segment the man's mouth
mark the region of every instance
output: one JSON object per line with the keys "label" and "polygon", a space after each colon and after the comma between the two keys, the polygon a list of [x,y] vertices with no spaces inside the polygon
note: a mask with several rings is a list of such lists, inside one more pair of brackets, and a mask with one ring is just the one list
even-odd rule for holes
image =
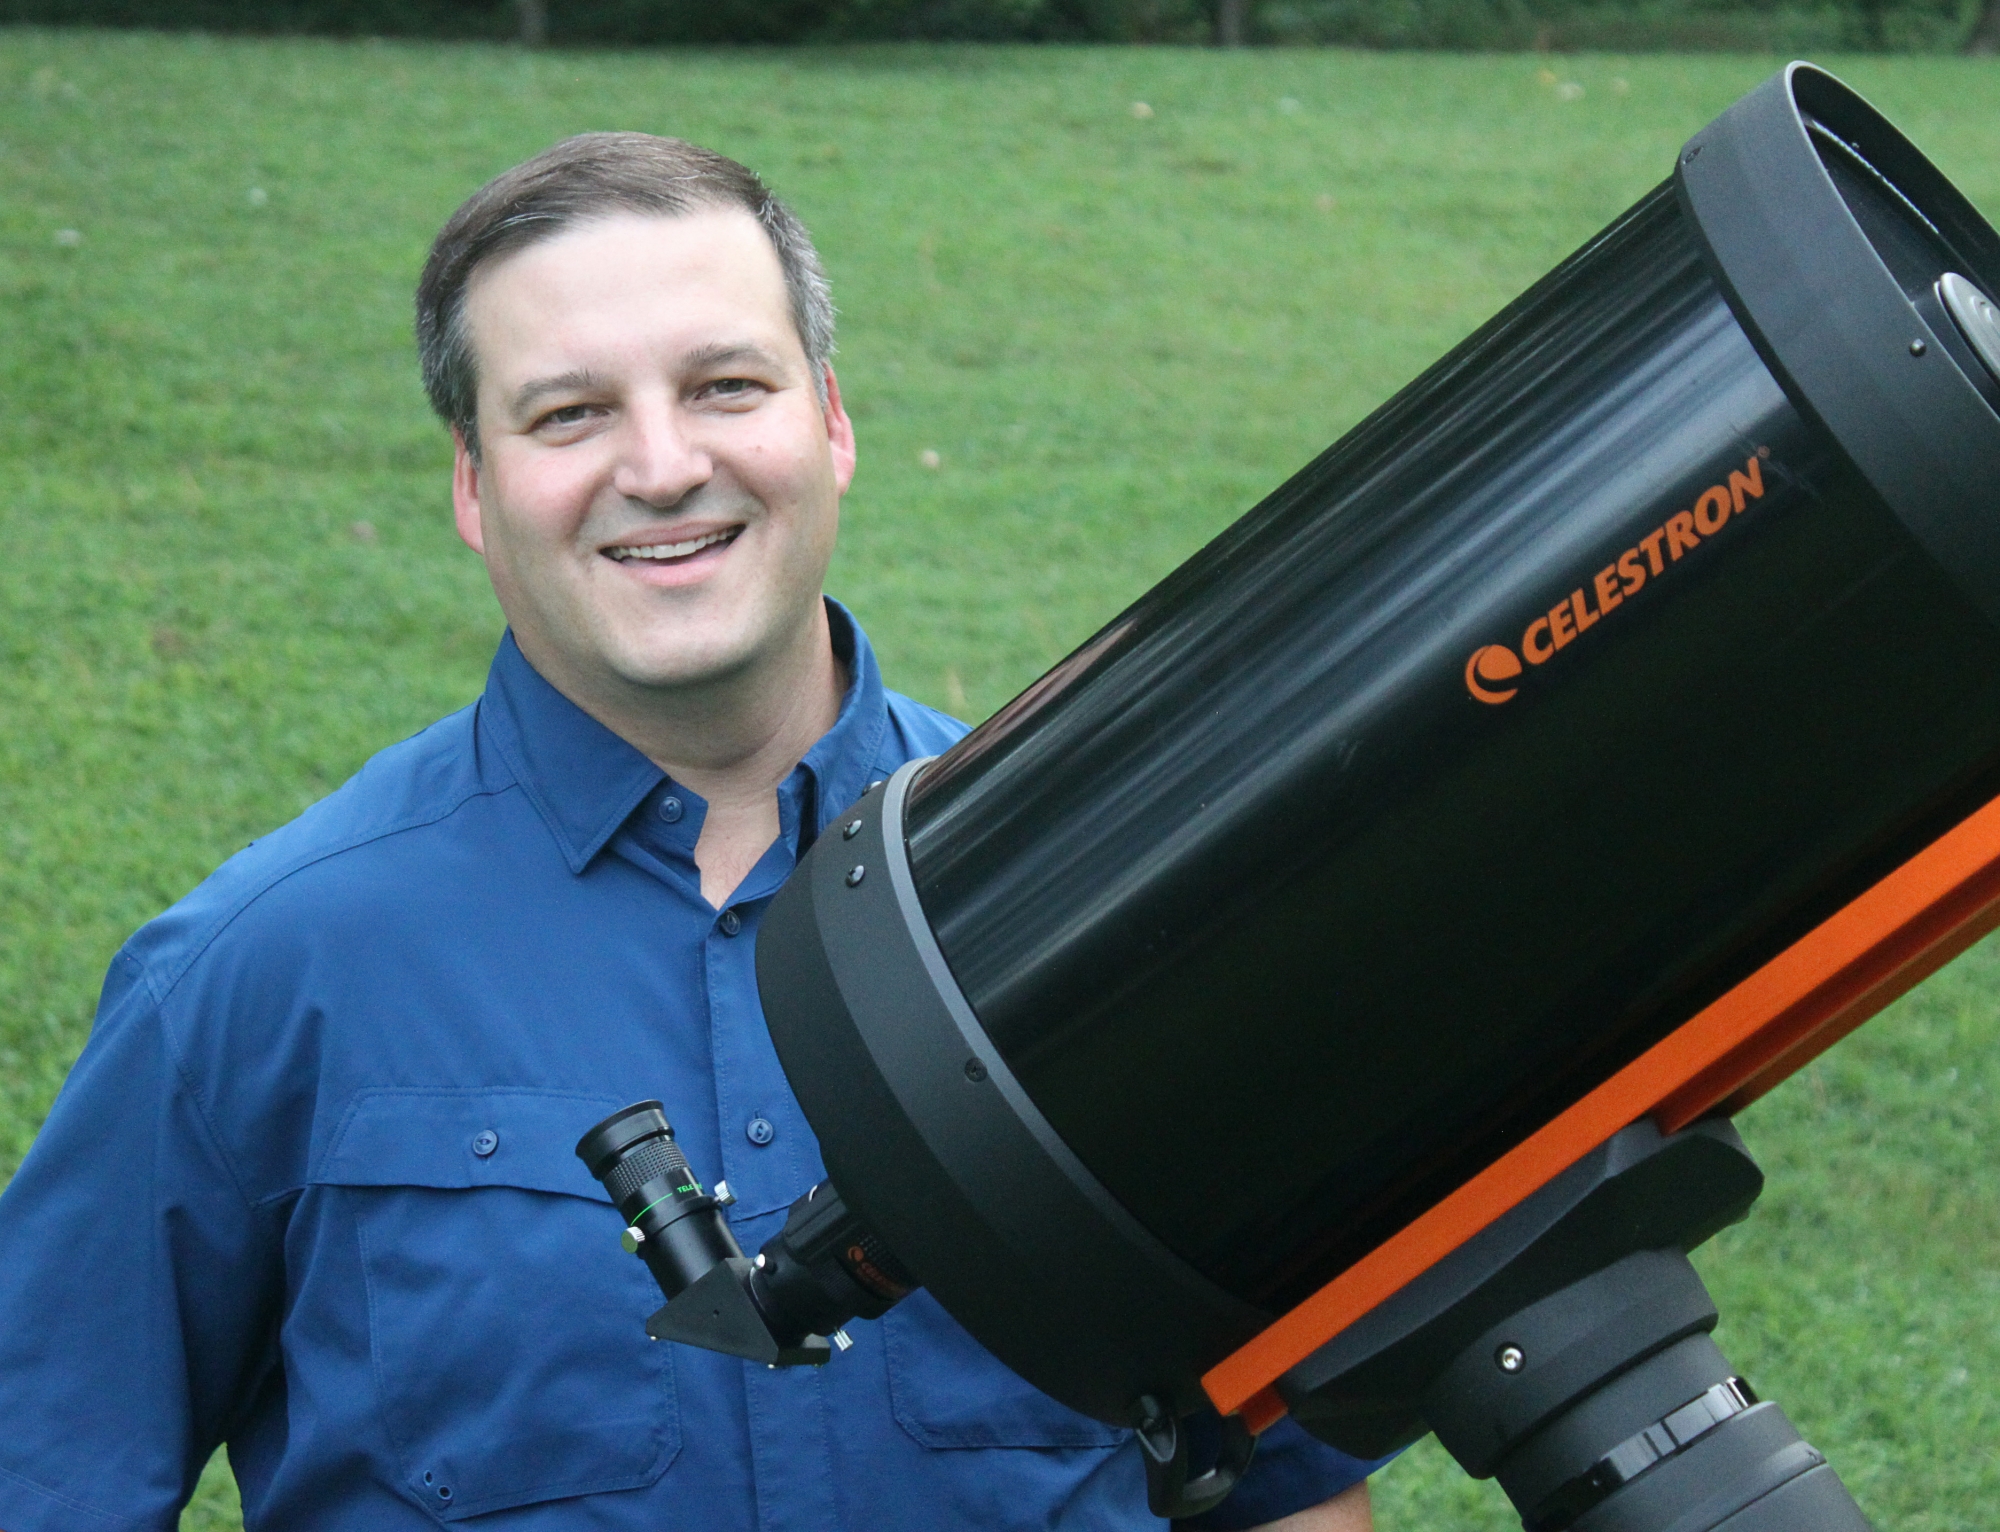
{"label": "man's mouth", "polygon": [[671,563],[688,559],[708,549],[731,542],[744,530],[740,525],[676,541],[603,549],[605,555],[619,562]]}

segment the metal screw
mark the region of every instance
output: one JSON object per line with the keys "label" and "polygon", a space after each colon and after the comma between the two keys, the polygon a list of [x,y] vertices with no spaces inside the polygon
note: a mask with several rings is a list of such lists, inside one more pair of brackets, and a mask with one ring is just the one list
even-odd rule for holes
{"label": "metal screw", "polygon": [[718,1180],[712,1190],[712,1194],[717,1203],[724,1206],[733,1205],[737,1200],[736,1195],[730,1188],[726,1180]]}
{"label": "metal screw", "polygon": [[767,1259],[765,1255],[761,1253],[755,1257],[753,1264],[756,1268],[763,1269],[767,1263]]}
{"label": "metal screw", "polygon": [[858,864],[850,869],[844,878],[848,887],[856,887],[862,882],[865,876],[865,866]]}
{"label": "metal screw", "polygon": [[839,1351],[844,1351],[851,1348],[853,1344],[852,1339],[843,1327],[837,1329],[828,1337]]}
{"label": "metal screw", "polygon": [[976,1058],[967,1060],[963,1067],[963,1071],[967,1079],[974,1083],[982,1082],[987,1078],[988,1072],[982,1061]]}
{"label": "metal screw", "polygon": [[859,817],[847,823],[843,831],[843,838],[851,840],[860,833],[863,827],[863,822]]}
{"label": "metal screw", "polygon": [[1499,1348],[1495,1356],[1496,1365],[1504,1372],[1511,1374],[1520,1372],[1525,1364],[1525,1355],[1521,1348],[1512,1344],[1506,1344]]}
{"label": "metal screw", "polygon": [[1913,357],[1921,357],[1925,355],[1928,349],[1925,341],[1919,337],[1911,341],[1908,350]]}
{"label": "metal screw", "polygon": [[637,1254],[638,1246],[645,1241],[646,1235],[640,1228],[635,1225],[626,1227],[621,1237],[621,1243],[627,1253]]}

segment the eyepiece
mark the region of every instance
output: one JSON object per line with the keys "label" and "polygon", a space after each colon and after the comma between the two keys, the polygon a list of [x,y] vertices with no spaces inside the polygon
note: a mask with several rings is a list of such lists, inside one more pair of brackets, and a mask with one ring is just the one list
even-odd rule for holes
{"label": "eyepiece", "polygon": [[646,1100],[628,1106],[606,1118],[587,1132],[578,1143],[575,1151],[595,1178],[600,1176],[606,1161],[639,1140],[657,1134],[671,1136],[672,1130],[664,1115],[663,1103],[657,1100]]}
{"label": "eyepiece", "polygon": [[[852,1318],[876,1318],[918,1285],[878,1236],[846,1205],[832,1182],[822,1182],[794,1202],[783,1228],[766,1243],[754,1265],[745,1259],[716,1199],[700,1185],[657,1099],[626,1107],[586,1132],[575,1151],[624,1217],[626,1248],[643,1259],[670,1303],[650,1319],[647,1333],[778,1365],[821,1364],[830,1354],[826,1339]],[[683,1305],[672,1301],[698,1287]]]}
{"label": "eyepiece", "polygon": [[665,1117],[662,1103],[653,1099],[628,1106],[591,1129],[576,1146],[576,1153],[617,1202],[637,1187],[637,1183],[628,1184],[632,1170],[650,1161],[644,1152],[648,1145],[667,1144],[677,1156],[678,1148],[672,1145],[673,1129]]}
{"label": "eyepiece", "polygon": [[605,1189],[627,1224],[627,1246],[643,1259],[663,1292],[672,1299],[721,1262],[743,1256],[715,1200],[700,1184],[678,1144],[659,1100],[630,1105],[592,1128],[576,1145],[576,1154]]}

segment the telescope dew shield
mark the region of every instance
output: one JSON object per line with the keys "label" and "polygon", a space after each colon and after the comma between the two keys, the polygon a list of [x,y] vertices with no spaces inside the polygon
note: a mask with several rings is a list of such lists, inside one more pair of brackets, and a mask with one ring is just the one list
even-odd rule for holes
{"label": "telescope dew shield", "polygon": [[[759,943],[759,982],[779,1054],[847,1201],[979,1340],[1045,1391],[1105,1420],[1128,1420],[1140,1395],[1195,1408],[1201,1374],[1608,1083],[1719,997],[1950,829],[2000,788],[2000,401],[1990,297],[2000,289],[2000,241],[1967,202],[1881,117],[1827,74],[1796,64],[1695,136],[1673,177],[939,760],[901,772],[820,843],[774,905]],[[1659,1104],[1633,1095],[1596,1143]]]}

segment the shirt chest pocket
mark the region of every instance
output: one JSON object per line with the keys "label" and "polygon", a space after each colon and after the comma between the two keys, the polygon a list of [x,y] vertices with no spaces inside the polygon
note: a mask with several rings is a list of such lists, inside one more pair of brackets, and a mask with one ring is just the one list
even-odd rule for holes
{"label": "shirt chest pocket", "polygon": [[407,1491],[443,1521],[562,1498],[637,1488],[658,1481],[681,1447],[670,1347],[647,1343],[642,1320],[661,1300],[641,1265],[617,1248],[618,1217],[571,1151],[579,1134],[621,1104],[606,1098],[517,1090],[435,1091],[364,1092],[351,1107],[314,1180],[318,1193],[341,1200],[354,1231],[367,1290],[369,1341],[382,1421]]}

